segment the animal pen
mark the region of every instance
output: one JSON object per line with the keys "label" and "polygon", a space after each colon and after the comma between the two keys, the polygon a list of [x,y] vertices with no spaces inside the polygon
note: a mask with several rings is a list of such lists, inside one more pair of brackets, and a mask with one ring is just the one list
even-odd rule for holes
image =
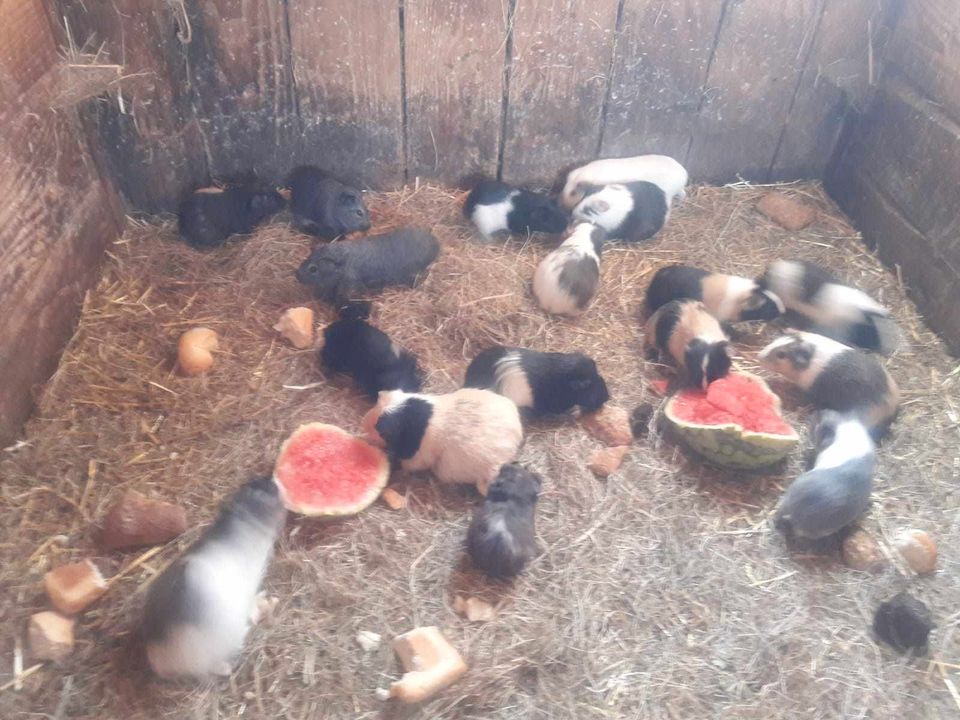
{"label": "animal pen", "polygon": [[[955,0],[325,0],[0,0],[0,445],[0,717],[131,719],[210,717],[389,718],[949,718],[960,714],[960,366],[960,15]],[[169,684],[152,678],[134,638],[151,581],[199,536],[225,498],[253,474],[270,475],[282,441],[300,424],[321,420],[357,434],[371,402],[317,363],[317,346],[296,350],[272,328],[285,309],[306,304],[324,327],[337,316],[293,277],[314,244],[281,214],[245,237],[203,253],[180,241],[172,213],[190,190],[251,171],[275,185],[306,162],[366,190],[373,234],[411,225],[430,229],[442,253],[415,288],[391,288],[373,297],[371,321],[419,359],[430,394],[455,391],[470,360],[492,344],[586,354],[595,359],[617,407],[661,406],[664,369],[643,357],[644,291],[657,269],[677,262],[753,278],[781,257],[812,260],[890,308],[904,338],[885,366],[901,387],[900,413],[879,451],[871,505],[858,526],[877,542],[871,571],[851,569],[837,543],[797,551],[773,528],[772,515],[785,488],[804,471],[813,413],[803,396],[756,361],[759,350],[783,330],[774,323],[737,327],[735,367],[764,376],[783,401],[783,417],[801,433],[800,448],[772,470],[743,474],[713,468],[680,448],[655,414],[640,426],[621,468],[603,479],[588,469],[599,445],[573,414],[525,420],[520,462],[543,477],[536,523],[537,556],[513,583],[486,581],[463,554],[464,535],[481,500],[473,489],[440,485],[429,474],[394,471],[390,485],[405,501],[399,510],[378,501],[357,516],[328,521],[290,514],[263,585],[278,600],[271,618],[252,628],[228,680]],[[574,319],[550,317],[531,298],[530,279],[553,245],[537,234],[482,243],[463,215],[464,178],[479,175],[550,189],[566,169],[590,160],[647,153],[670,155],[688,168],[692,183],[660,233],[644,243],[610,243],[602,253],[600,289],[586,313]],[[74,620],[72,652],[57,661],[32,656],[26,630],[34,614],[48,609],[43,578],[49,570],[87,557],[106,578],[107,592]],[[437,626],[468,664],[463,677],[419,706],[382,701],[376,691],[402,675],[389,640],[417,626]],[[104,550],[100,527],[108,510],[126,490],[185,507],[190,529],[168,543],[130,551]],[[928,653],[900,655],[878,642],[870,629],[877,604],[905,590],[929,606],[935,625]],[[221,339],[214,367],[199,378],[176,373],[177,340],[196,325],[214,329]],[[900,528],[924,529],[940,545],[936,573],[915,574],[895,549]],[[813,222],[791,231],[756,209],[771,191],[805,207]],[[490,602],[494,617],[472,623],[455,609],[458,597]]]}

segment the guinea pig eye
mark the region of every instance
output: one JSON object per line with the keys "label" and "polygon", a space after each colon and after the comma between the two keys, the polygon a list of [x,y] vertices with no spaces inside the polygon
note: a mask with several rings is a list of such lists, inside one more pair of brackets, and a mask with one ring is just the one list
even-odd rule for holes
{"label": "guinea pig eye", "polygon": [[317,265],[314,263],[310,263],[312,264],[308,265],[307,270],[310,274],[315,274],[317,273],[319,269]]}
{"label": "guinea pig eye", "polygon": [[785,359],[787,356],[787,352],[784,350],[780,350],[775,353],[775,357],[778,359]]}
{"label": "guinea pig eye", "polygon": [[355,210],[355,213],[357,217],[362,217],[363,215],[363,210],[358,208],[358,209]]}

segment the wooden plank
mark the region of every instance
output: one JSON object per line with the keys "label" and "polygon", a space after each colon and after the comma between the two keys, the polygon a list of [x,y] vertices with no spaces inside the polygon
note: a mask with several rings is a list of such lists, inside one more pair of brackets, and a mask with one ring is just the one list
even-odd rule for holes
{"label": "wooden plank", "polygon": [[666,154],[684,160],[702,97],[704,83],[720,20],[722,3],[696,0],[624,0],[621,25],[617,40],[601,155],[611,157],[650,153]]}
{"label": "wooden plank", "polygon": [[403,182],[403,143],[400,39],[398,4],[375,0],[287,0],[295,83],[298,92],[303,133],[302,162],[315,163],[348,181],[378,188],[386,188]]}
{"label": "wooden plank", "polygon": [[421,176],[453,184],[466,174],[480,173],[493,177],[496,173],[499,148],[503,91],[503,69],[507,30],[504,4],[499,0],[478,0],[454,4],[446,0],[406,0],[404,31],[405,40],[406,106],[408,145],[408,173],[410,177]]}
{"label": "wooden plank", "polygon": [[606,96],[618,5],[618,0],[595,0],[589,3],[566,0],[525,0],[516,4],[513,26],[506,136],[504,150],[503,178],[511,182],[549,184],[553,182],[562,166],[594,158],[600,141],[602,107]]}
{"label": "wooden plank", "polygon": [[698,118],[686,164],[694,179],[715,182],[731,181],[738,176],[751,180],[766,181],[817,23],[823,0],[744,0],[728,4],[706,85],[705,100]]}

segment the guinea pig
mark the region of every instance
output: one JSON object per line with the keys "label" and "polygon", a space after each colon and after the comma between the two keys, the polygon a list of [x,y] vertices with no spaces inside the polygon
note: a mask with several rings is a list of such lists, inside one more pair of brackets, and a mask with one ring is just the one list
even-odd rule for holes
{"label": "guinea pig", "polygon": [[291,210],[296,227],[305,233],[329,240],[354,232],[368,230],[371,226],[369,215],[360,191],[341,182],[315,166],[301,166],[293,169],[287,181],[291,191]]}
{"label": "guinea pig", "polygon": [[271,558],[274,543],[284,524],[286,512],[281,502],[276,484],[270,477],[258,477],[245,484],[222,506],[218,518],[204,534],[150,584],[143,613],[142,632],[150,668],[161,678],[188,677],[203,678],[213,675],[229,675],[242,647],[249,627],[256,615],[256,597]]}
{"label": "guinea pig", "polygon": [[659,308],[649,319],[646,326],[644,343],[648,356],[666,355],[672,358],[685,372],[688,384],[706,390],[709,383],[727,375],[732,365],[730,344],[717,319],[709,313],[702,302],[690,299],[672,301]]}
{"label": "guinea pig", "polygon": [[408,392],[417,392],[421,389],[422,377],[415,357],[392,341],[384,332],[366,322],[366,313],[342,311],[339,319],[324,328],[324,342],[320,355],[321,365],[331,371],[349,374],[371,400],[376,400],[380,391],[398,389]]}
{"label": "guinea pig", "polygon": [[537,552],[535,537],[535,510],[541,483],[540,476],[516,464],[511,463],[502,466],[481,507],[474,515],[468,530],[466,541],[467,550],[475,567],[491,578],[498,579],[513,577],[520,573]]}
{"label": "guinea pig", "polygon": [[594,296],[599,285],[599,260],[604,240],[603,230],[589,223],[579,223],[563,243],[544,258],[537,267],[533,281],[533,292],[541,308],[552,314],[577,316],[584,311]]}
{"label": "guinea pig", "polygon": [[584,198],[574,209],[572,215],[575,221],[589,222],[603,229],[608,239],[631,241],[647,240],[662,228],[669,214],[669,206],[663,191],[651,182],[639,181],[630,183],[614,184],[603,186],[580,184]]}
{"label": "guinea pig", "polygon": [[578,406],[585,412],[597,410],[609,399],[606,383],[597,370],[596,363],[590,358],[580,353],[541,352],[522,348],[495,346],[481,352],[467,367],[464,387],[488,388],[510,399],[520,408],[531,408],[535,414],[564,413]]}
{"label": "guinea pig", "polygon": [[783,314],[785,310],[783,302],[771,291],[762,289],[756,281],[747,278],[710,272],[695,267],[680,265],[671,265],[658,270],[647,289],[646,300],[647,311],[652,313],[670,301],[688,298],[701,301],[709,312],[721,322],[771,320]]}
{"label": "guinea pig", "polygon": [[404,286],[413,287],[424,270],[435,260],[439,253],[439,244],[436,238],[424,229],[402,228],[389,233],[356,240],[336,242],[317,246],[296,272],[297,281],[313,287],[318,298],[341,305],[354,294],[369,290],[379,290],[391,286]]}
{"label": "guinea pig", "polygon": [[821,267],[812,262],[780,260],[772,263],[758,281],[761,286],[779,296],[786,307],[804,318],[812,330],[845,343],[887,355],[891,354],[899,345],[900,333],[888,310],[860,290],[840,283]]}
{"label": "guinea pig", "polygon": [[381,392],[376,406],[364,416],[362,427],[372,443],[385,447],[389,455],[400,462],[402,469],[413,472],[430,471],[443,483],[475,484],[481,494],[486,495],[490,485],[498,475],[500,467],[514,459],[523,443],[523,432],[517,406],[509,399],[488,390],[465,388],[446,395],[413,394],[397,390]]}
{"label": "guinea pig", "polygon": [[671,157],[660,155],[642,155],[633,157],[600,159],[574,169],[568,173],[561,197],[563,204],[571,209],[578,205],[584,197],[586,187],[643,181],[650,182],[658,186],[664,193],[668,207],[672,205],[673,199],[682,199],[686,197],[685,187],[688,181],[688,173],[680,163]]}
{"label": "guinea pig", "polygon": [[778,506],[774,521],[777,528],[790,535],[811,539],[823,538],[835,533],[853,522],[863,514],[869,506],[876,461],[875,445],[867,430],[858,418],[824,410],[815,430],[815,440],[818,452],[814,467],[796,479],[788,488]]}
{"label": "guinea pig", "polygon": [[178,214],[178,232],[193,248],[204,249],[219,247],[231,236],[237,234],[249,234],[261,223],[284,207],[285,199],[273,188],[258,181],[247,181],[239,184],[222,187],[208,187],[195,190],[180,204]]}
{"label": "guinea pig", "polygon": [[565,230],[568,220],[567,213],[551,198],[543,194],[520,188],[496,180],[485,180],[478,183],[466,198],[463,210],[465,217],[472,221],[482,235],[488,239],[497,232],[504,231],[515,234],[525,234],[529,232],[560,233]]}
{"label": "guinea pig", "polygon": [[827,337],[807,332],[791,332],[773,341],[759,353],[758,360],[764,367],[778,373],[802,389],[816,408],[857,414],[876,441],[885,433],[897,413],[900,397],[898,386],[876,357]]}

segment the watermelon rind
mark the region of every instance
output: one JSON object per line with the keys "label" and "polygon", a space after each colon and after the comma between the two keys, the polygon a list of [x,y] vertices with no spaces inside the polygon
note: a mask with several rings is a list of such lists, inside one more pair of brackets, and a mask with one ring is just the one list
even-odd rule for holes
{"label": "watermelon rind", "polygon": [[[357,514],[372,504],[379,496],[389,480],[390,472],[390,462],[386,455],[378,448],[336,426],[318,422],[313,422],[301,425],[284,441],[277,456],[273,477],[278,487],[282,502],[289,511],[312,517],[339,517]],[[317,431],[338,434],[351,441],[365,446],[378,455],[378,462],[368,487],[358,494],[355,500],[347,504],[307,504],[294,500],[284,483],[289,481],[281,478],[279,471],[287,450],[291,443],[303,433]]]}

